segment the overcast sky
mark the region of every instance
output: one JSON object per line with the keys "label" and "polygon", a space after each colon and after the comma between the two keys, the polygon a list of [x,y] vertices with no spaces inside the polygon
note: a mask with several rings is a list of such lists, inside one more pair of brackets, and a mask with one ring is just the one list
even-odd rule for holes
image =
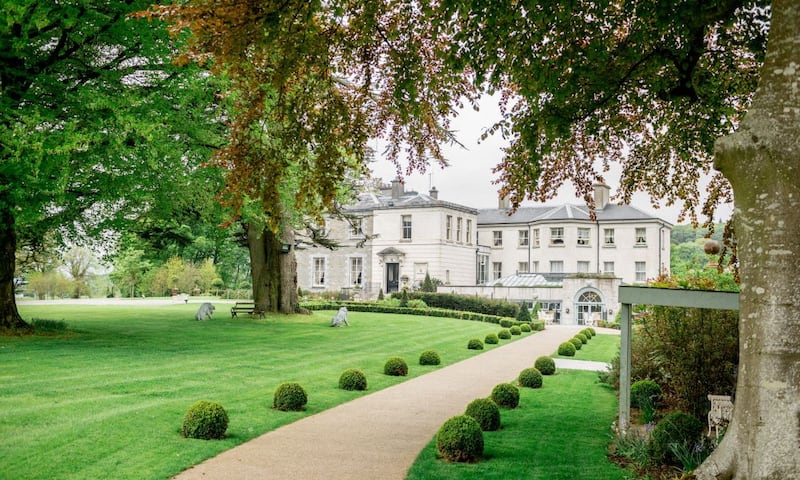
{"label": "overcast sky", "polygon": [[[505,144],[502,138],[497,134],[480,143],[478,141],[483,130],[499,118],[500,114],[495,102],[483,100],[480,112],[476,112],[469,106],[452,122],[451,128],[456,131],[456,136],[466,149],[459,146],[447,146],[443,149],[450,165],[443,169],[435,164],[423,174],[415,174],[404,178],[407,190],[426,192],[433,186],[439,191],[439,199],[465,205],[474,208],[496,208],[498,204],[498,185],[492,183],[498,176],[491,171],[502,159],[502,148]],[[672,223],[676,223],[680,208],[661,205],[659,209],[652,208],[649,196],[642,193],[635,196],[632,204],[638,208]],[[373,165],[373,175],[387,182],[396,176],[395,166],[380,157]],[[576,197],[572,185],[564,185],[555,203],[583,204],[583,200]],[[612,173],[604,174],[605,181],[612,189],[612,195],[619,185],[619,178]],[[724,215],[730,215],[731,208],[720,208]],[[523,205],[533,205],[527,202]]]}

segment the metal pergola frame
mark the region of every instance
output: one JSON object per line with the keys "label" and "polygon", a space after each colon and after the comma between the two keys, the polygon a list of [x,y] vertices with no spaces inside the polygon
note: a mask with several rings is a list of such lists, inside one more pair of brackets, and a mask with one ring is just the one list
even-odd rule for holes
{"label": "metal pergola frame", "polygon": [[628,286],[620,286],[618,290],[618,299],[621,305],[620,320],[621,335],[620,356],[620,379],[618,427],[620,432],[626,432],[630,422],[630,404],[631,342],[632,327],[631,317],[632,305],[651,305],[728,310],[739,310],[739,294],[735,292],[706,291]]}

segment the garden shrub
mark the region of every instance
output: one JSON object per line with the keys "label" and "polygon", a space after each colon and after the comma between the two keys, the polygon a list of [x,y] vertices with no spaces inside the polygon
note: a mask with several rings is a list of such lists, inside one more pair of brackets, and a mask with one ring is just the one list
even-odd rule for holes
{"label": "garden shrub", "polygon": [[690,414],[681,411],[677,411],[668,414],[659,422],[651,432],[647,447],[649,457],[653,463],[665,463],[673,465],[679,465],[678,459],[674,456],[673,450],[675,445],[682,445],[692,451],[700,442],[703,430],[703,424]]}
{"label": "garden shrub", "polygon": [[580,333],[584,335],[589,339],[596,335],[592,329],[588,327],[584,329],[580,332]]}
{"label": "garden shrub", "polygon": [[516,318],[518,322],[523,323],[527,323],[531,321],[531,316],[526,304],[524,302],[520,307],[519,312]]}
{"label": "garden shrub", "polygon": [[555,361],[549,356],[541,356],[536,359],[534,366],[538,370],[539,370],[542,375],[552,375],[555,373],[556,369]]}
{"label": "garden shrub", "polygon": [[208,401],[204,400],[200,400],[193,404],[188,410],[183,420],[181,431],[181,435],[186,438],[205,439],[223,439],[228,426],[229,420],[228,415],[222,406],[218,403]]}
{"label": "garden shrub", "polygon": [[512,409],[518,407],[520,396],[519,389],[510,383],[501,383],[494,387],[491,393],[491,399],[500,407]]}
{"label": "garden shrub", "polygon": [[653,405],[657,404],[661,397],[662,391],[659,385],[655,381],[648,379],[635,381],[631,386],[631,394],[630,399],[632,407],[640,408],[650,403]]}
{"label": "garden shrub", "polygon": [[567,341],[559,345],[558,350],[558,354],[564,356],[575,356],[576,352],[576,348],[572,342]]}
{"label": "garden shrub", "polygon": [[474,462],[483,454],[484,446],[483,433],[477,420],[468,415],[460,415],[448,419],[440,428],[436,437],[437,449],[440,455],[446,460],[456,462]]}
{"label": "garden shrub", "polygon": [[501,329],[497,334],[498,338],[506,340],[511,338],[511,334],[509,330],[507,329]]}
{"label": "garden shrub", "polygon": [[436,351],[432,350],[426,350],[421,353],[419,359],[419,365],[439,365],[441,362],[441,357]]}
{"label": "garden shrub", "polygon": [[512,326],[509,330],[509,331],[511,334],[512,335],[521,335],[521,328],[518,326]]}
{"label": "garden shrub", "polygon": [[307,394],[300,384],[296,383],[282,383],[276,390],[274,395],[273,408],[283,411],[301,411],[307,402]]}
{"label": "garden shrub", "polygon": [[500,427],[500,412],[499,408],[495,402],[489,398],[479,398],[472,401],[466,408],[465,415],[469,416],[477,420],[480,426],[483,431],[497,431]]}
{"label": "garden shrub", "polygon": [[520,386],[530,388],[541,388],[543,383],[543,379],[542,374],[537,368],[531,367],[522,370],[518,377],[518,381]]}
{"label": "garden shrub", "polygon": [[482,350],[484,347],[483,343],[480,339],[476,338],[474,338],[469,340],[467,348],[473,350]]}
{"label": "garden shrub", "polygon": [[546,321],[542,320],[531,321],[531,327],[533,331],[541,331],[545,329],[545,322]]}
{"label": "garden shrub", "polygon": [[591,335],[592,337],[596,336],[596,332],[594,328],[590,327],[588,327],[587,330]]}
{"label": "garden shrub", "polygon": [[499,338],[497,334],[493,333],[488,333],[483,341],[487,344],[498,344],[499,342]]}
{"label": "garden shrub", "polygon": [[584,334],[580,333],[579,333],[574,337],[580,340],[582,344],[586,344],[588,343],[588,339]]}
{"label": "garden shrub", "polygon": [[532,331],[531,327],[529,323],[522,323],[519,327],[522,332],[527,333],[531,332]]}
{"label": "garden shrub", "polygon": [[571,342],[573,344],[576,350],[580,350],[582,348],[583,342],[579,339],[576,337],[574,337],[569,340],[569,342]]}
{"label": "garden shrub", "polygon": [[502,319],[501,319],[499,323],[501,327],[505,328],[509,328],[512,327],[513,323],[513,321],[509,319],[504,318]]}
{"label": "garden shrub", "polygon": [[339,381],[339,388],[346,390],[355,390],[362,391],[367,389],[367,382],[366,377],[362,371],[357,369],[347,369],[341,375]]}
{"label": "garden shrub", "polygon": [[384,372],[386,375],[397,376],[406,376],[408,373],[408,366],[404,359],[398,356],[388,358],[384,366]]}

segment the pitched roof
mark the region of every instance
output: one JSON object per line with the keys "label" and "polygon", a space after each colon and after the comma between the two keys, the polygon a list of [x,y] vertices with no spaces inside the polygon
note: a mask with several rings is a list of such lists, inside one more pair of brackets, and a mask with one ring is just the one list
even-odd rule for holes
{"label": "pitched roof", "polygon": [[427,194],[421,193],[414,191],[405,191],[395,198],[390,194],[377,193],[373,192],[359,194],[357,203],[344,207],[351,211],[368,211],[380,209],[401,208],[415,208],[438,207],[449,208],[462,211],[473,214],[477,214],[477,210],[473,208],[458,204],[441,200],[434,198]]}
{"label": "pitched roof", "polygon": [[[478,211],[478,223],[483,225],[490,224],[525,224],[540,221],[564,221],[568,220],[591,221],[589,209],[586,205],[578,205],[562,204],[564,205],[525,207],[521,207],[514,213],[509,215],[510,210],[504,209],[482,209]],[[633,206],[609,204],[603,209],[596,211],[596,219],[600,222],[634,220],[662,220]]]}

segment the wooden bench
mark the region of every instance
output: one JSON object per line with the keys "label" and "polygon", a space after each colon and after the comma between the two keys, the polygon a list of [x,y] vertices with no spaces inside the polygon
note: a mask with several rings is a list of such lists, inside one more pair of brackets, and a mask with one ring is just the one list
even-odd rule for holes
{"label": "wooden bench", "polygon": [[263,312],[256,312],[256,307],[254,302],[250,301],[251,302],[236,302],[231,309],[231,318],[238,317],[238,313],[245,313],[249,315],[257,315],[261,318],[265,317],[264,316]]}

